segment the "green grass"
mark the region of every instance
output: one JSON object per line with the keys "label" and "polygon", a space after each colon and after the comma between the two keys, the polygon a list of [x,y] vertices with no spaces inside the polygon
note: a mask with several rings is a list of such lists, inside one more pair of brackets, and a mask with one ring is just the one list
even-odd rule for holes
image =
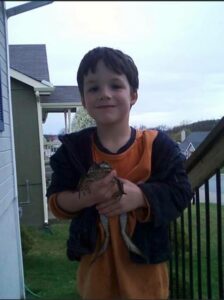
{"label": "green grass", "polygon": [[[56,224],[52,224],[50,228],[53,234],[46,231],[29,227],[28,230],[34,240],[34,245],[27,255],[24,255],[24,263],[25,283],[28,288],[42,299],[80,299],[76,290],[76,274],[78,263],[69,261],[66,256],[66,241],[68,237],[68,229],[69,223],[65,222],[59,222]],[[212,289],[212,299],[218,299],[218,281],[217,242],[217,229],[216,225],[217,219],[217,206],[211,203],[210,208],[210,223],[211,245],[211,267]],[[202,264],[202,281],[203,299],[207,299],[206,266],[206,237],[205,214],[205,204],[200,204],[201,220],[201,236]],[[197,255],[196,232],[196,206],[192,204],[192,228],[193,238],[194,290],[194,299],[198,299],[197,288]],[[186,252],[186,277],[188,282],[188,274],[189,270],[188,263],[188,252]],[[28,291],[27,291],[27,299],[40,299]],[[185,211],[186,239],[188,231],[187,211]],[[222,207],[222,219],[224,216],[224,207]],[[181,278],[181,266],[180,268],[180,280]],[[224,224],[224,219],[221,223]],[[180,260],[181,262],[181,253]]]}
{"label": "green grass", "polygon": [[28,227],[28,231],[34,239],[34,243],[32,248],[27,255],[24,255],[24,273],[27,299],[80,299],[76,290],[75,282],[77,266],[77,263],[69,261],[66,256],[66,241],[68,237],[68,223],[61,223],[55,224],[50,227],[52,234],[48,231]]}

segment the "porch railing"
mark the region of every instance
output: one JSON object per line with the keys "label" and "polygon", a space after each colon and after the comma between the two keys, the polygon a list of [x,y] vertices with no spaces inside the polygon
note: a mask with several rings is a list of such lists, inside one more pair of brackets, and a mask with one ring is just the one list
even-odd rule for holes
{"label": "porch railing", "polygon": [[224,299],[224,265],[223,252],[224,248],[223,227],[224,222],[223,218],[224,214],[224,175],[222,172],[224,165],[224,118],[222,118],[218,124],[186,162],[186,169],[194,192],[194,196],[191,203],[178,220],[172,223],[170,227],[170,235],[172,243],[172,256],[170,262],[170,299]]}

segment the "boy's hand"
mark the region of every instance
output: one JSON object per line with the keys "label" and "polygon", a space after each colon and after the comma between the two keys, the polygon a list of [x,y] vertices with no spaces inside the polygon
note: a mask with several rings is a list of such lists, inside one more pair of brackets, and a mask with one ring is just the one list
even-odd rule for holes
{"label": "boy's hand", "polygon": [[[136,208],[143,207],[147,207],[147,205],[145,201],[144,196],[140,188],[135,184],[130,181],[125,179],[119,178],[119,179],[123,184],[124,192],[127,194],[123,194],[122,197],[116,199],[112,198],[107,198],[107,201],[103,201],[96,206],[100,214],[103,214],[108,217],[122,214],[136,209]],[[113,193],[111,193],[110,196],[113,196]]]}
{"label": "boy's hand", "polygon": [[93,205],[100,205],[100,203],[106,203],[110,201],[113,197],[113,196],[118,190],[117,183],[113,180],[116,175],[116,171],[112,170],[110,173],[103,178],[98,180],[94,180],[90,182],[88,182],[88,189],[85,191],[81,191],[80,193],[80,197],[85,204],[86,207],[89,207]]}

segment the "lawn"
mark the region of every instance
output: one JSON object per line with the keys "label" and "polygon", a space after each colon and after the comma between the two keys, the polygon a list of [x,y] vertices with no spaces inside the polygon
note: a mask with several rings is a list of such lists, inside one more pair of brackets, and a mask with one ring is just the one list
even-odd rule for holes
{"label": "lawn", "polygon": [[[59,222],[50,226],[50,231],[31,228],[29,226],[28,230],[34,240],[34,243],[32,248],[24,258],[25,283],[27,288],[27,299],[80,299],[77,293],[75,285],[76,272],[78,263],[69,261],[66,256],[66,242],[68,235],[69,222]],[[212,299],[218,299],[217,266],[218,266],[217,257],[217,230],[216,226],[217,214],[217,209],[216,205],[212,204],[210,206],[210,218],[211,248],[211,267],[212,289]],[[206,243],[205,208],[205,204],[200,204],[201,218],[201,239],[202,261],[202,279],[203,299],[207,299],[206,294],[207,285],[206,280]],[[198,299],[197,292],[197,256],[196,233],[196,220],[195,213],[196,207],[192,204],[192,229],[193,237],[194,291],[194,299]],[[188,267],[188,263],[186,260],[186,278],[189,271]],[[185,216],[186,226],[186,234],[187,232],[187,216]],[[224,216],[224,207],[222,207],[222,219]],[[188,253],[186,253],[186,258],[188,258]]]}
{"label": "lawn", "polygon": [[24,255],[24,273],[27,299],[80,299],[76,291],[75,284],[76,272],[78,263],[69,261],[66,256],[66,242],[68,235],[68,222],[58,222],[60,223],[50,225],[50,230],[37,229],[30,227],[27,228],[34,242],[32,247],[28,254]]}

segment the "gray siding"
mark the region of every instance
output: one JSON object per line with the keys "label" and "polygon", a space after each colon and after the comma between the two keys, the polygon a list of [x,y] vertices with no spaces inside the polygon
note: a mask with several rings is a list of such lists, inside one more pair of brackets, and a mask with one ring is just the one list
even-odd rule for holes
{"label": "gray siding", "polygon": [[0,299],[24,299],[24,291],[23,272],[21,246],[19,225],[18,204],[17,190],[16,188],[14,142],[12,134],[12,115],[10,103],[8,81],[8,74],[7,53],[5,17],[4,2],[0,0],[0,54],[1,76],[1,84],[3,100],[4,132],[0,132],[0,246]]}

